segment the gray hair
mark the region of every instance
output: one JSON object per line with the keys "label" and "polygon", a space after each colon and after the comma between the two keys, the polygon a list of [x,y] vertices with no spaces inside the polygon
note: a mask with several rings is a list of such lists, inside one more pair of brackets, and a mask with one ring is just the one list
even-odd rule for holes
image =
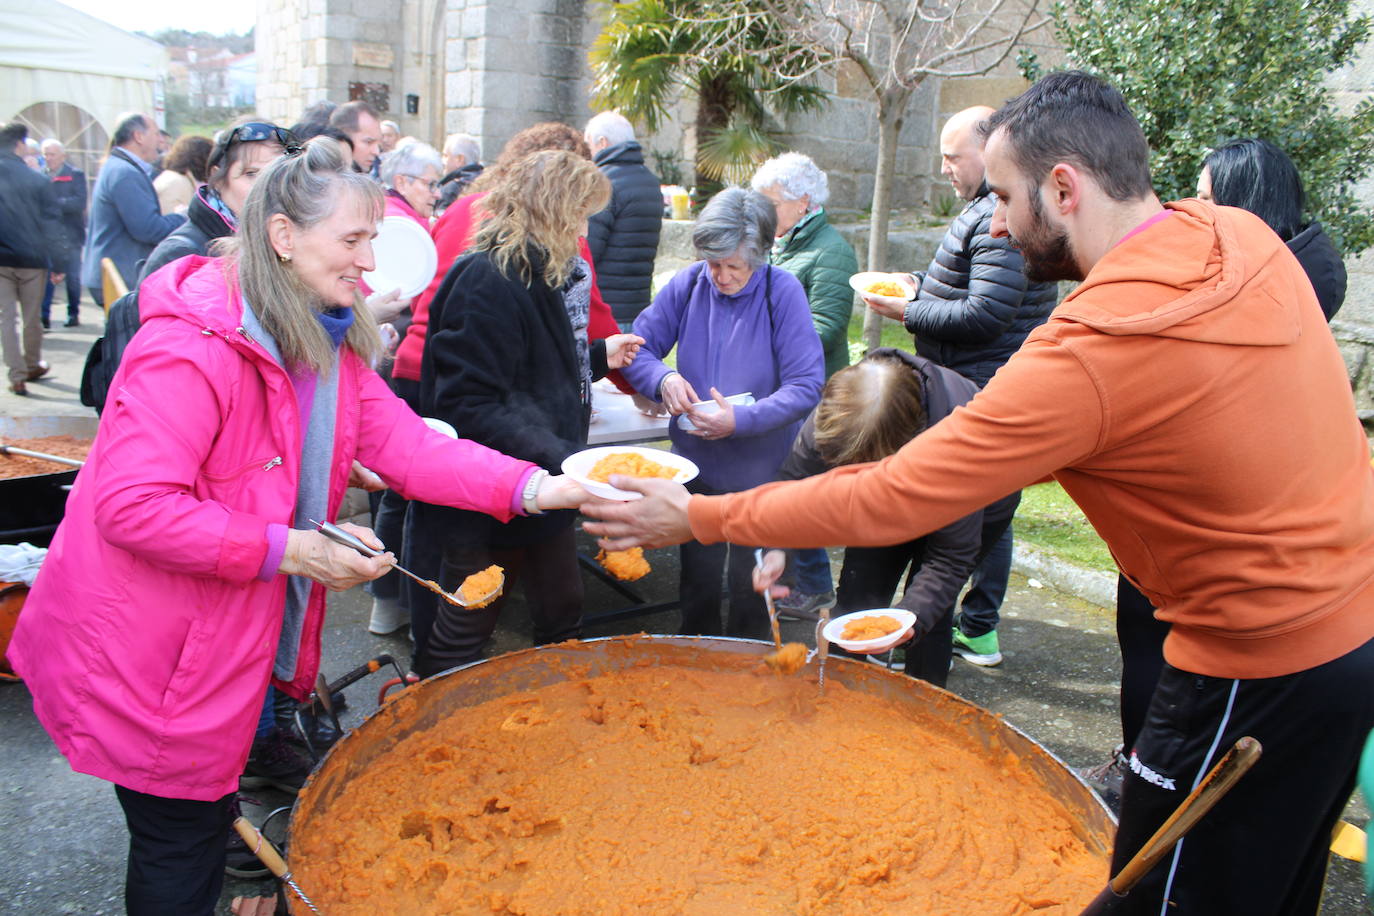
{"label": "gray hair", "polygon": [[588,123],[584,131],[585,138],[590,146],[598,139],[605,138],[611,146],[636,141],[633,125],[620,113],[613,111],[606,111],[595,115]]}
{"label": "gray hair", "polygon": [[431,146],[422,142],[416,141],[397,146],[391,153],[384,156],[380,170],[380,177],[386,188],[394,188],[394,181],[398,174],[416,178],[421,177],[427,167],[432,167],[438,175],[443,171],[442,160],[438,152]]}
{"label": "gray hair", "polygon": [[481,162],[481,148],[477,139],[473,135],[462,133],[455,133],[448,136],[444,143],[444,155],[463,155],[467,164],[477,164]]}
{"label": "gray hair", "polygon": [[54,148],[60,149],[65,151],[65,147],[60,141],[55,138],[45,138],[41,144],[41,149],[45,151]]}
{"label": "gray hair", "polygon": [[692,233],[692,242],[699,257],[708,260],[727,259],[739,253],[754,269],[765,263],[773,243],[777,220],[775,208],[769,200],[758,192],[738,187],[732,187],[721,191],[708,201],[697,218]]}
{"label": "gray hair", "polygon": [[379,125],[383,129],[388,128],[388,127],[399,135],[399,125],[394,120],[382,120]]}
{"label": "gray hair", "polygon": [[784,200],[795,201],[804,196],[809,198],[809,210],[819,209],[828,199],[828,177],[809,156],[796,152],[787,152],[764,162],[754,174],[751,183],[753,189],[760,192],[776,185]]}
{"label": "gray hair", "polygon": [[[238,221],[238,233],[231,248],[244,298],[253,307],[264,329],[274,337],[287,366],[306,366],[319,370],[333,363],[335,350],[315,314],[324,308],[317,293],[302,283],[289,261],[280,260],[268,234],[270,217],[280,213],[301,229],[309,229],[330,216],[342,203],[356,203],[371,209],[380,220],[384,207],[383,191],[366,175],[353,172],[335,141],[326,137],[310,141],[301,154],[282,156],[268,165],[250,191]],[[367,365],[372,365],[382,348],[376,325],[360,295],[355,297],[355,319],[344,341]]]}

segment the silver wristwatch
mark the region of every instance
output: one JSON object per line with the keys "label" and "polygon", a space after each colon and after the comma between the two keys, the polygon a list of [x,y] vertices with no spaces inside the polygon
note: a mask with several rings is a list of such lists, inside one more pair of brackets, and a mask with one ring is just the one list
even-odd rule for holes
{"label": "silver wristwatch", "polygon": [[547,470],[541,468],[535,470],[527,480],[522,491],[521,498],[522,507],[527,515],[535,515],[542,514],[542,510],[537,505],[537,495],[543,482],[550,474]]}

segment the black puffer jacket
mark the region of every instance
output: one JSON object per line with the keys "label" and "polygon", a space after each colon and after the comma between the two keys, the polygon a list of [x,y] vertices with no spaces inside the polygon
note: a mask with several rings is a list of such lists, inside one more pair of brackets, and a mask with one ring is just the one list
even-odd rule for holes
{"label": "black puffer jacket", "polygon": [[915,336],[917,353],[959,373],[982,387],[1017,350],[1030,332],[1045,321],[1058,300],[1055,283],[1027,283],[1022,256],[1005,238],[992,238],[989,230],[995,202],[985,184],[951,225],[927,271],[919,275],[919,297],[906,308],[905,325]]}
{"label": "black puffer jacket", "polygon": [[11,151],[0,152],[0,266],[31,269],[54,268],[60,270],[69,263],[70,253],[67,236],[61,221],[57,201],[50,181],[30,168]]}
{"label": "black puffer jacket", "polygon": [[205,201],[205,195],[209,193],[207,186],[200,186],[188,206],[187,221],[158,243],[143,265],[139,279],[139,283],[163,266],[188,255],[207,255],[210,243],[216,239],[232,235],[234,230],[224,217]]}
{"label": "black puffer jacket", "polygon": [[610,146],[596,155],[595,162],[612,184],[612,197],[607,207],[590,218],[587,239],[602,298],[610,307],[617,322],[626,327],[649,305],[654,261],[661,231],[663,207],[659,179],[644,164],[643,152],[638,142],[630,142]]}
{"label": "black puffer jacket", "polygon": [[1319,222],[1313,221],[1286,243],[1301,265],[1312,283],[1324,315],[1329,322],[1342,305],[1346,294],[1347,276],[1343,261],[1330,239],[1324,232]]}

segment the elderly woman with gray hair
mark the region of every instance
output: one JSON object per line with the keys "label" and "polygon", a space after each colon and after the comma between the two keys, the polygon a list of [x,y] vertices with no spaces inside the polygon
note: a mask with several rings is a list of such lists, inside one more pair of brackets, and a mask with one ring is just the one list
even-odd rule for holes
{"label": "elderly woman with gray hair", "polygon": [[[693,244],[701,261],[679,272],[634,321],[634,332],[646,340],[636,361],[622,371],[640,393],[658,400],[675,416],[685,416],[690,424],[675,422],[669,427],[674,450],[696,462],[702,473],[689,487],[694,492],[717,494],[747,489],[773,479],[806,416],[818,402],[824,377],[822,350],[800,282],[789,273],[766,263],[777,221],[773,205],[763,195],[741,188],[728,188],[712,198],[702,210],[693,231]],[[769,627],[761,597],[751,589],[752,547],[691,542],[681,546],[682,634],[765,637]],[[728,558],[730,608],[728,620],[722,629],[719,582]],[[736,405],[725,398],[748,392],[756,402]],[[669,368],[662,359],[677,345],[677,369]]]}
{"label": "elderly woman with gray hair", "polygon": [[[813,322],[824,351],[826,379],[849,364],[847,332],[855,296],[847,280],[859,269],[853,248],[828,221],[824,205],[828,198],[828,177],[808,156],[790,151],[765,162],[752,177],[752,187],[772,202],[778,217],[770,262],[796,276],[806,292]],[[808,617],[833,604],[836,596],[827,551],[819,548],[794,552],[794,589],[777,603],[780,610]]]}

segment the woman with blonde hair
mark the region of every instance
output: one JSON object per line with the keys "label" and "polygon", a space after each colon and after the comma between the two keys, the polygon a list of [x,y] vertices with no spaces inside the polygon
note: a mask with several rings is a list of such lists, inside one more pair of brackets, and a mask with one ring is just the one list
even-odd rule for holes
{"label": "woman with blonde hair", "polygon": [[[394,562],[390,553],[370,559],[317,533],[310,521],[336,518],[355,458],[405,494],[503,519],[576,504],[587,497],[579,486],[514,458],[431,431],[370,369],[380,339],[356,290],[361,272],[373,268],[371,240],[382,211],[381,190],[365,176],[353,174],[331,140],[269,164],[247,197],[232,254],[222,259],[188,256],[151,275],[141,286],[142,326],[125,353],[88,458],[71,491],[64,518],[27,601],[7,656],[32,692],[36,715],[75,770],[113,781],[132,835],[125,890],[129,914],[213,914],[222,882],[232,800],[248,758],[269,682],[299,700],[311,691],[319,670],[326,590],[343,590],[380,576]],[[382,547],[366,528],[344,525],[366,542]]]}
{"label": "woman with blonde hair", "polygon": [[[950,370],[907,352],[883,347],[837,373],[826,384],[820,404],[802,428],[778,475],[784,481],[809,477],[840,466],[878,461],[892,454],[973,397],[978,390],[974,383]],[[915,642],[907,648],[904,666],[907,674],[944,687],[950,666],[953,611],[961,588],[980,557],[984,516],[1008,524],[1017,504],[1015,498],[1007,498],[907,544],[875,548],[847,548],[837,591],[836,614],[877,607],[897,606],[916,614]],[[784,569],[784,551],[769,550],[755,584],[760,588],[772,586]],[[909,566],[906,585],[894,606],[893,594]]]}
{"label": "woman with blonde hair", "polygon": [[[482,203],[487,216],[475,235],[473,250],[456,261],[433,300],[421,365],[420,400],[423,413],[449,422],[462,435],[545,468],[558,468],[566,456],[585,447],[589,423],[592,380],[632,360],[642,339],[622,333],[589,343],[587,335],[591,286],[589,267],[578,248],[587,217],[606,205],[610,183],[589,160],[572,152],[545,149],[518,160]],[[441,545],[440,584],[455,588],[466,576],[496,562],[506,570],[507,592],[520,579],[532,617],[536,645],[579,635],[583,596],[573,533],[574,512],[560,512],[500,525],[482,514],[414,503],[410,532]],[[479,658],[504,605],[500,599],[485,608],[473,610],[439,606],[431,628],[417,615],[415,672],[424,677]]]}

